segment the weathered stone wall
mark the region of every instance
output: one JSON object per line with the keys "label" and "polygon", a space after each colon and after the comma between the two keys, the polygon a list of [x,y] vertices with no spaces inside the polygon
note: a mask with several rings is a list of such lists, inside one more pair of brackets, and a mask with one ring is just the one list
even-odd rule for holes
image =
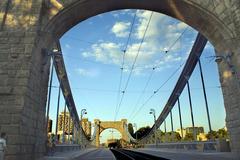
{"label": "weathered stone wall", "polygon": [[[240,38],[240,0],[185,0],[181,1],[177,0],[140,0],[122,0],[117,2],[114,0],[46,0],[1,0],[0,3],[0,132],[6,132],[8,136],[7,159],[15,160],[19,159],[24,160],[33,159],[43,155],[45,148],[45,108],[47,93],[47,86],[49,70],[49,58],[42,51],[43,48],[51,49],[52,43],[75,24],[89,17],[99,13],[116,9],[127,8],[142,8],[162,12],[179,19],[190,25],[205,35],[215,47],[217,51],[217,55],[224,56],[233,53],[230,61],[222,61],[219,65],[220,80],[223,86],[224,101],[227,115],[226,122],[230,134],[232,151],[240,152],[240,120],[239,77],[234,74],[228,72],[232,70],[228,65],[231,64],[239,76],[240,65],[240,50],[239,46]],[[10,1],[10,5],[6,4]]]}
{"label": "weathered stone wall", "polygon": [[[223,94],[226,113],[226,125],[230,134],[230,138],[231,148],[233,152],[239,152],[240,150],[240,98],[239,100],[240,92],[240,46],[239,48],[240,40],[240,1],[236,0],[229,1],[227,0],[221,1],[215,0],[217,1],[204,0],[196,2],[205,8],[206,8],[216,16],[221,22],[230,32],[230,38],[223,40],[223,44],[220,38],[215,45],[216,51],[216,55],[223,58],[222,62],[218,63],[219,70],[220,80],[222,87]],[[213,33],[217,36],[219,33]]]}
{"label": "weathered stone wall", "polygon": [[39,31],[41,24],[41,18],[42,1],[30,0],[11,0],[5,20],[4,22],[3,19],[5,13],[7,0],[0,2],[1,10],[1,24],[4,24],[0,31],[0,132],[7,132],[7,155],[6,159],[22,160],[33,159],[42,156],[45,151],[45,112],[45,108],[47,89],[49,67],[48,60],[42,53],[41,48]]}

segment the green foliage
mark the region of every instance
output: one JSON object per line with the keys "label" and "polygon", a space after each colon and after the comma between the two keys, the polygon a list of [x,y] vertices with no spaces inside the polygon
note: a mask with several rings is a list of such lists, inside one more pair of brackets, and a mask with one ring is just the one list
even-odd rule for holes
{"label": "green foliage", "polygon": [[217,133],[219,138],[222,139],[229,139],[229,136],[227,131],[223,128],[221,129],[219,129]]}
{"label": "green foliage", "polygon": [[179,141],[182,139],[179,133],[177,132],[175,132],[175,138],[178,142]]}
{"label": "green foliage", "polygon": [[162,142],[176,142],[181,140],[181,137],[178,132],[166,132],[168,133],[161,132],[161,136],[159,137],[158,135],[158,139]]}
{"label": "green foliage", "polygon": [[210,132],[206,135],[207,139],[211,140],[220,139],[229,139],[229,136],[227,131],[223,128],[221,129],[220,129],[217,131],[212,131]]}
{"label": "green foliage", "polygon": [[134,133],[133,127],[132,123],[129,123],[128,126],[128,130],[129,132],[133,137]]}
{"label": "green foliage", "polygon": [[194,136],[193,133],[187,133],[184,138],[185,141],[193,141],[194,140]]}
{"label": "green foliage", "polygon": [[[167,132],[167,133],[160,131],[162,130],[157,130],[156,135],[158,143],[159,142],[178,142],[182,140],[182,139],[179,133],[177,132]],[[229,136],[227,131],[223,128],[216,131],[214,131],[210,132],[206,135],[207,139],[211,140],[220,139],[229,139]],[[136,133],[139,140],[140,137],[141,138],[150,132],[151,128],[148,126],[140,128],[137,132],[136,131],[133,135],[134,138],[136,138]],[[187,133],[184,138],[183,140],[186,141],[194,141],[194,137],[193,133]],[[150,137],[149,138],[147,143],[154,143],[154,134]]]}
{"label": "green foliage", "polygon": [[137,138],[139,139],[146,135],[146,134],[150,132],[151,128],[148,126],[144,127],[143,127],[137,130],[133,135],[134,138],[136,138],[136,134],[137,134]]}

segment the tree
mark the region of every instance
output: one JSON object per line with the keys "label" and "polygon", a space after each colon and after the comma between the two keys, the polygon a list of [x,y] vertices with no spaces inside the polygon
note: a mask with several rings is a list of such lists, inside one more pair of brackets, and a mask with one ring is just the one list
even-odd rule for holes
{"label": "tree", "polygon": [[217,132],[217,136],[218,134],[219,139],[228,139],[229,137],[228,133],[223,127],[221,130],[220,128]]}
{"label": "tree", "polygon": [[207,136],[206,134],[207,139],[211,140],[220,139],[228,139],[229,137],[228,132],[223,128],[221,129],[217,130],[219,131],[214,131],[208,132]]}
{"label": "tree", "polygon": [[167,133],[162,132],[161,134],[160,141],[163,142],[176,142],[182,139],[181,138],[181,137],[179,133],[178,132],[174,132],[170,131],[172,132],[165,132]]}
{"label": "tree", "polygon": [[150,132],[151,128],[148,126],[144,127],[142,127],[136,131],[133,135],[134,138],[136,138],[136,134],[137,134],[137,138],[139,139],[146,135],[146,134]]}
{"label": "tree", "polygon": [[209,131],[207,135],[206,136],[208,140],[213,140],[218,139],[218,135],[216,131]]}
{"label": "tree", "polygon": [[194,140],[194,136],[193,133],[187,133],[184,138],[184,140],[189,141],[193,141]]}
{"label": "tree", "polygon": [[179,133],[177,132],[173,132],[175,133],[174,140],[176,141],[180,141],[182,139]]}
{"label": "tree", "polygon": [[128,131],[132,137],[134,134],[134,132],[132,123],[129,123],[128,126]]}

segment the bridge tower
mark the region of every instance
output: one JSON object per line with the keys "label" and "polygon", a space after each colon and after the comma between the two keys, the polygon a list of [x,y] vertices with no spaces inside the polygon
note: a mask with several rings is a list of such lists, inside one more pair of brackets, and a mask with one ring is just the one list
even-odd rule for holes
{"label": "bridge tower", "polygon": [[100,135],[104,130],[112,128],[117,130],[121,133],[122,137],[122,145],[125,146],[130,142],[130,140],[126,132],[125,127],[127,124],[127,119],[123,119],[120,121],[100,121],[99,119],[95,119],[94,121],[95,125],[98,125],[99,126],[96,132],[96,147],[100,147]]}

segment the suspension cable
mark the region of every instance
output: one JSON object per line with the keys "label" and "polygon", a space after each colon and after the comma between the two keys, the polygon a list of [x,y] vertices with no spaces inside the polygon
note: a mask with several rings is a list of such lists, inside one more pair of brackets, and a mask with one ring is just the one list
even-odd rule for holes
{"label": "suspension cable", "polygon": [[131,36],[131,35],[133,31],[133,27],[135,22],[137,10],[136,10],[132,21],[130,30],[126,44],[125,49],[124,47],[123,54],[121,67],[120,70],[121,68],[120,77],[117,96],[117,101],[115,109],[115,115],[114,120],[116,120],[116,114],[118,111],[117,112],[118,108],[119,101],[120,95],[120,91],[122,86],[122,82],[123,72],[125,60],[126,52],[127,51]]}
{"label": "suspension cable", "polygon": [[171,50],[180,39],[184,34],[186,32],[188,28],[188,25],[183,31],[181,34],[174,42],[168,49],[169,50],[164,51],[167,53]]}
{"label": "suspension cable", "polygon": [[158,89],[154,91],[152,95],[150,96],[149,97],[139,108],[135,113],[133,117],[133,120],[136,116],[148,102],[159,92],[162,87],[166,85],[169,80],[178,72],[183,65],[185,63],[182,63],[169,77]]}
{"label": "suspension cable", "polygon": [[[145,91],[153,75],[155,69],[159,67],[155,66],[152,68],[152,72],[150,74],[148,79],[142,92],[140,95],[134,108],[130,115],[130,118],[134,112],[135,111],[136,111],[137,106],[145,93]],[[172,48],[172,47],[176,46],[175,45],[181,38],[187,30],[188,28],[188,26],[187,26],[180,35],[181,36],[177,37],[177,39],[172,43],[167,51],[164,52],[168,53]]]}
{"label": "suspension cable", "polygon": [[116,121],[117,115],[121,107],[122,102],[127,88],[132,75],[133,71],[135,65],[140,52],[140,50],[145,39],[146,34],[149,27],[149,25],[151,21],[153,14],[153,13],[152,11],[148,22],[148,23],[144,32],[144,34],[140,43],[137,53],[137,55],[136,55],[130,71],[130,73],[127,80],[126,84],[123,91],[122,92],[121,100],[120,101],[118,107],[116,111],[115,118],[114,118]]}
{"label": "suspension cable", "polygon": [[148,86],[151,79],[152,79],[155,68],[153,68],[151,72],[149,77],[148,78],[144,87],[144,88],[140,94],[140,96],[139,96],[135,105],[129,117],[131,117],[136,109],[137,109],[138,104],[139,105],[141,99],[142,101],[143,96],[146,92],[146,90]]}

